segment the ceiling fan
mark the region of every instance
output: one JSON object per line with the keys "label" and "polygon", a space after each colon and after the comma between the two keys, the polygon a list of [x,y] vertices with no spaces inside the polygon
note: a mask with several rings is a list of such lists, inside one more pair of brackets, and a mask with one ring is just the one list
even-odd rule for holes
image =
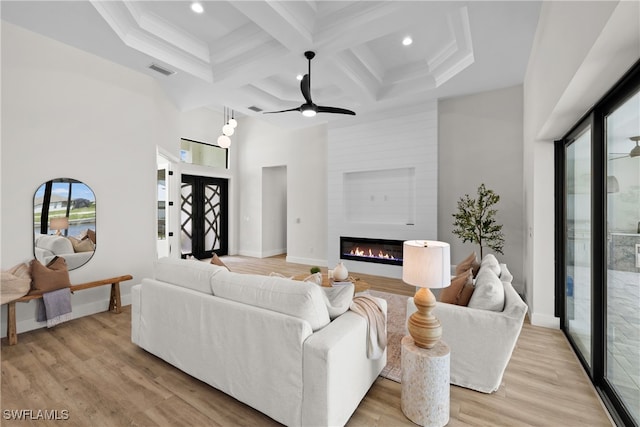
{"label": "ceiling fan", "polygon": [[356,113],[350,110],[336,107],[320,106],[313,103],[311,96],[311,61],[315,56],[315,52],[311,51],[306,51],[304,54],[308,61],[308,73],[303,76],[300,85],[301,92],[306,102],[298,107],[279,111],[264,112],[264,114],[280,113],[294,111],[300,111],[305,117],[312,117],[316,115],[316,113],[331,113],[352,115],[356,115]]}
{"label": "ceiling fan", "polygon": [[639,144],[640,140],[640,136],[634,136],[629,138],[631,141],[635,142],[636,145],[631,150],[628,154],[622,153],[612,153],[610,154],[616,155],[620,155],[620,157],[614,157],[609,160],[615,160],[628,157],[634,158],[635,157],[640,157],[640,146]]}

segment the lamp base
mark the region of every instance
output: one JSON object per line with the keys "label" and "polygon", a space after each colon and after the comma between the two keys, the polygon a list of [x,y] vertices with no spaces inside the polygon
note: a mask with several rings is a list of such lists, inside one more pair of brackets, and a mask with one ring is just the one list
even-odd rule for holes
{"label": "lamp base", "polygon": [[436,299],[429,288],[420,288],[416,293],[414,297],[414,302],[418,310],[411,315],[407,323],[409,333],[414,340],[416,346],[423,348],[433,348],[440,339],[442,335],[442,328],[440,322],[431,312],[436,305]]}

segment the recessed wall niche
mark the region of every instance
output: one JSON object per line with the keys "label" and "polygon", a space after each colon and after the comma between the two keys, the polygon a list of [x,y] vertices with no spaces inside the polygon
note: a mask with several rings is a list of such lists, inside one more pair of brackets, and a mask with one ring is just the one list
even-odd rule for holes
{"label": "recessed wall niche", "polygon": [[415,220],[415,196],[416,192],[415,179],[415,168],[411,167],[367,171],[347,172],[343,174],[344,202],[344,213],[347,221],[355,223],[413,225]]}

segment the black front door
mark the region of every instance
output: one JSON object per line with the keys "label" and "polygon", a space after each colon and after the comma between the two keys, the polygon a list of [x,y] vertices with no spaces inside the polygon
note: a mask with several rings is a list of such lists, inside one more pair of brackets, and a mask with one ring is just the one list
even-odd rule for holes
{"label": "black front door", "polygon": [[198,259],[211,258],[214,252],[218,255],[226,255],[228,250],[228,183],[226,179],[189,175],[182,175],[181,194],[181,253],[183,258],[190,255]]}

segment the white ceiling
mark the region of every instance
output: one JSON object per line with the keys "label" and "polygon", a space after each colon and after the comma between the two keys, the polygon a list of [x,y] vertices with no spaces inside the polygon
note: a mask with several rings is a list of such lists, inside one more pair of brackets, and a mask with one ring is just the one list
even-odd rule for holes
{"label": "white ceiling", "polygon": [[[428,100],[479,92],[522,83],[540,11],[540,1],[313,1],[202,1],[205,11],[201,16],[191,12],[190,1],[3,1],[0,8],[2,19],[155,77],[180,110],[209,106],[221,113],[223,104],[244,115],[257,116],[279,126],[300,127],[331,120],[349,120],[350,115],[320,114],[310,120],[295,112],[265,115],[251,111],[247,107],[256,106],[266,111],[295,108],[304,102],[295,75],[307,73],[306,49],[318,53],[312,63],[311,93],[315,104],[353,109],[358,115],[416,104]],[[168,77],[148,69],[152,62],[177,72]],[[401,41],[407,34],[413,38],[412,46],[403,47]]]}

